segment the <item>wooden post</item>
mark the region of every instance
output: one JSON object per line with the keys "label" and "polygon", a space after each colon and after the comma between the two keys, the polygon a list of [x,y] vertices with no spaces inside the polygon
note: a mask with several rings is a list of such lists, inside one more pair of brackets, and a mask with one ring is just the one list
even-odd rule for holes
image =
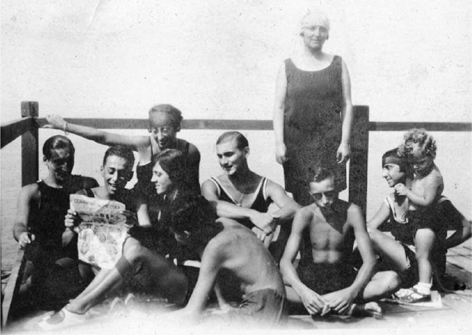
{"label": "wooden post", "polygon": [[367,194],[367,179],[368,173],[367,169],[368,161],[369,135],[369,110],[368,106],[354,106],[354,116],[353,127],[351,137],[351,153],[349,175],[349,201],[359,205],[365,213],[366,212]]}
{"label": "wooden post", "polygon": [[[22,169],[22,186],[36,182],[38,180],[39,172],[38,145],[38,127],[23,134],[21,142],[22,150],[21,149]],[[38,102],[33,102],[28,101],[24,102],[21,102],[21,115],[23,118],[30,117],[38,117]]]}

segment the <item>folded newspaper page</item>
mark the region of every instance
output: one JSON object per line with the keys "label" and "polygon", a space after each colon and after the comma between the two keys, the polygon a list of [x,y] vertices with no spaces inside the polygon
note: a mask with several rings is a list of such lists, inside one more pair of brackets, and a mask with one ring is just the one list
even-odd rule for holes
{"label": "folded newspaper page", "polygon": [[70,196],[70,208],[77,212],[82,221],[78,227],[78,249],[79,259],[92,265],[108,269],[112,268],[116,263],[122,254],[122,246],[127,234],[126,221],[126,216],[119,214],[125,209],[125,205],[116,201],[98,199],[74,194]]}

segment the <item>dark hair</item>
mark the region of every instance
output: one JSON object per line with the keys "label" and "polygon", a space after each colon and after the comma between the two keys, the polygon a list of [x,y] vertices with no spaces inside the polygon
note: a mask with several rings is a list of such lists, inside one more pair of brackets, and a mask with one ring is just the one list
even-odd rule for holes
{"label": "dark hair", "polygon": [[400,168],[400,172],[408,172],[408,162],[406,158],[402,156],[400,156],[398,152],[398,148],[394,148],[386,152],[382,155],[382,168],[386,163],[386,158],[391,157],[396,158],[396,162],[397,160]]}
{"label": "dark hair", "polygon": [[[150,117],[152,113],[157,113],[159,112],[168,114],[170,117],[172,126],[177,127],[175,128],[180,128],[180,125],[183,119],[181,111],[169,104],[160,104],[152,107],[149,111],[149,115]],[[152,126],[150,123],[150,127],[152,128]]]}
{"label": "dark hair", "polygon": [[158,162],[161,167],[169,176],[170,180],[180,186],[188,186],[189,183],[188,178],[189,180],[188,166],[186,157],[181,151],[174,149],[165,149],[155,156],[153,157],[153,161],[152,166],[154,167]]}
{"label": "dark hair", "polygon": [[335,179],[334,176],[335,176],[333,172],[330,170],[326,168],[322,167],[316,167],[313,171],[313,176],[310,180],[310,182],[320,182],[329,178],[331,178]]}
{"label": "dark hair", "polygon": [[127,160],[128,168],[129,166],[131,170],[132,169],[134,165],[135,159],[134,155],[132,151],[129,147],[122,145],[114,145],[116,146],[109,147],[105,153],[103,161],[103,165],[105,165],[108,157],[111,156],[115,156],[123,158]]}
{"label": "dark hair", "polygon": [[186,230],[191,235],[191,243],[202,246],[206,246],[211,239],[223,230],[223,226],[220,222],[216,222],[218,217],[214,208],[203,196],[186,194],[186,195],[179,197],[173,201],[170,210],[171,214],[170,227],[173,231],[183,234]]}
{"label": "dark hair", "polygon": [[72,156],[74,156],[75,152],[75,149],[72,143],[68,137],[61,135],[56,135],[47,139],[44,144],[42,150],[43,154],[46,158],[48,160],[52,157],[51,150],[53,149],[60,149],[69,148]]}
{"label": "dark hair", "polygon": [[237,147],[239,150],[243,150],[244,148],[249,147],[249,144],[247,138],[241,133],[237,131],[227,131],[229,132],[225,132],[221,135],[219,137],[217,140],[216,145],[218,145],[223,142],[228,141],[230,141],[234,139],[236,140]]}

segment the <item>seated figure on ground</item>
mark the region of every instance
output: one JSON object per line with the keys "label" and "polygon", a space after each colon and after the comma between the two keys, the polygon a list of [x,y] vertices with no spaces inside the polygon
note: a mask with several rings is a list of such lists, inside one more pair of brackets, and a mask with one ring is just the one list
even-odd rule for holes
{"label": "seated figure on ground", "polygon": [[13,236],[18,242],[21,248],[26,248],[25,253],[26,264],[23,278],[28,282],[23,288],[30,287],[33,295],[31,301],[37,303],[38,307],[46,308],[54,308],[62,297],[67,300],[81,289],[80,278],[77,272],[77,242],[64,226],[64,218],[69,207],[69,195],[74,193],[83,188],[94,187],[98,185],[95,179],[71,174],[74,164],[75,149],[68,137],[57,135],[46,140],[43,146],[43,160],[47,168],[47,177],[35,183],[24,186],[19,195],[17,203],[17,210],[13,230]]}
{"label": "seated figure on ground", "polygon": [[[227,218],[218,218],[212,206],[204,197],[192,195],[180,198],[173,203],[171,213],[170,229],[175,235],[175,239],[181,244],[193,249],[199,253],[201,258],[201,265],[197,283],[188,303],[184,309],[174,313],[173,318],[178,322],[199,321],[206,306],[209,295],[215,289],[219,300],[220,306],[226,313],[211,317],[212,321],[221,322],[226,326],[231,325],[248,326],[274,326],[286,321],[287,315],[285,296],[285,290],[281,275],[270,253],[251,231],[237,222]],[[231,271],[244,297],[239,308],[233,308],[224,301],[219,293],[227,283],[221,280],[220,274],[224,271]]]}
{"label": "seated figure on ground", "polygon": [[[362,303],[377,299],[390,293],[397,287],[399,280],[394,271],[373,274],[376,261],[361,209],[356,205],[339,199],[333,173],[325,168],[317,168],[307,190],[314,199],[314,203],[299,210],[294,218],[292,230],[284,253],[280,263],[280,267],[286,284],[287,297],[297,312],[303,312],[302,306],[311,315],[341,314],[346,315],[370,315],[377,316],[381,314],[381,309],[376,302]],[[363,261],[362,265],[356,272],[352,260],[354,242],[356,242]],[[301,247],[305,249],[296,269],[294,262]]]}
{"label": "seated figure on ground", "polygon": [[[377,213],[367,224],[369,233],[374,248],[381,258],[379,262],[380,268],[393,270],[400,274],[402,280],[401,287],[410,288],[419,281],[417,257],[421,257],[408,247],[414,245],[414,239],[416,227],[408,222],[408,214],[409,206],[407,197],[395,191],[386,197]],[[433,225],[441,228],[434,241],[430,257],[435,274],[433,284],[441,286],[441,279],[445,272],[446,255],[447,249],[461,244],[471,236],[471,224],[452,204],[446,197],[442,196],[437,202],[431,219],[437,222]],[[382,158],[383,177],[392,189],[398,184],[411,185],[412,179],[411,169],[406,158],[399,156],[397,148],[385,152]],[[454,227],[455,232],[446,239],[448,225]],[[379,230],[383,227],[388,229],[393,238]],[[410,302],[405,296],[400,295],[400,299]]]}
{"label": "seated figure on ground", "polygon": [[[40,326],[46,329],[56,329],[86,322],[89,315],[88,311],[94,306],[124,290],[151,295],[166,299],[169,303],[179,305],[184,303],[187,291],[187,279],[182,270],[173,264],[166,256],[169,252],[165,239],[169,236],[164,234],[160,224],[149,225],[145,211],[145,196],[141,199],[134,197],[130,199],[131,209],[136,211],[139,225],[130,228],[130,235],[124,242],[121,257],[112,269],[101,269],[86,289],[59,312],[42,322]],[[169,204],[162,211],[160,217],[169,218],[168,207],[185,188],[187,175],[185,157],[179,150],[168,149],[155,156],[152,181],[158,194],[163,195]],[[135,194],[124,188],[126,181],[130,176],[132,165],[131,158],[127,160],[116,153],[105,159],[104,174],[105,185],[92,191],[93,195],[103,198],[114,198],[116,193]],[[74,213],[69,212],[65,222],[69,226],[78,224]],[[132,213],[127,213],[130,223],[134,222]],[[127,149],[128,153],[132,156],[131,150]],[[112,174],[115,181],[110,180]],[[172,172],[168,167],[173,167]]]}
{"label": "seated figure on ground", "polygon": [[[235,131],[222,133],[215,144],[219,163],[225,173],[209,179],[202,184],[202,195],[214,206],[219,217],[230,218],[253,230],[269,249],[277,263],[280,259],[290,230],[291,221],[296,211],[300,206],[291,198],[287,194],[281,186],[268,179],[257,174],[250,169],[247,161],[250,151],[248,141],[244,135]],[[276,242],[269,246],[278,225],[281,225],[280,233]]]}

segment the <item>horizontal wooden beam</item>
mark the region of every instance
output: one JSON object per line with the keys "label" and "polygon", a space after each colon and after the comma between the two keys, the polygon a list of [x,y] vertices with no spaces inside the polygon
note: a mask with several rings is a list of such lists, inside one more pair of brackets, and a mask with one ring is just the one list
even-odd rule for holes
{"label": "horizontal wooden beam", "polygon": [[17,120],[6,123],[1,125],[1,148],[2,148],[13,141],[17,138],[25,133],[38,127],[37,122],[36,124],[35,118],[31,117],[26,118]]}
{"label": "horizontal wooden beam", "polygon": [[[251,130],[273,130],[272,120],[247,120],[203,119],[190,119],[182,121],[182,129],[198,129],[205,130],[209,129],[220,130],[236,129]],[[65,118],[65,121],[80,125],[92,127],[100,129],[149,129],[149,123],[148,119],[134,119],[112,118],[108,119],[102,118],[87,119],[83,118]],[[36,121],[40,127],[47,125],[45,118],[41,118]]]}
{"label": "horizontal wooden beam", "polygon": [[[220,119],[190,119],[182,121],[182,129],[199,129],[204,130],[208,129],[219,130],[239,129],[240,130],[273,130],[272,120],[248,120]],[[472,123],[462,122],[369,122],[369,131],[404,131],[413,128],[424,128],[429,131],[467,132],[472,131]],[[66,122],[102,129],[148,129],[149,124],[147,119],[124,119],[122,118],[104,119],[97,118],[93,119],[77,118],[65,118]],[[47,124],[46,120],[41,118],[36,121],[40,127]]]}
{"label": "horizontal wooden beam", "polygon": [[369,124],[369,131],[403,131],[414,128],[423,128],[429,131],[436,131],[459,132],[468,132],[472,131],[472,123],[462,122],[374,122],[370,121]]}

